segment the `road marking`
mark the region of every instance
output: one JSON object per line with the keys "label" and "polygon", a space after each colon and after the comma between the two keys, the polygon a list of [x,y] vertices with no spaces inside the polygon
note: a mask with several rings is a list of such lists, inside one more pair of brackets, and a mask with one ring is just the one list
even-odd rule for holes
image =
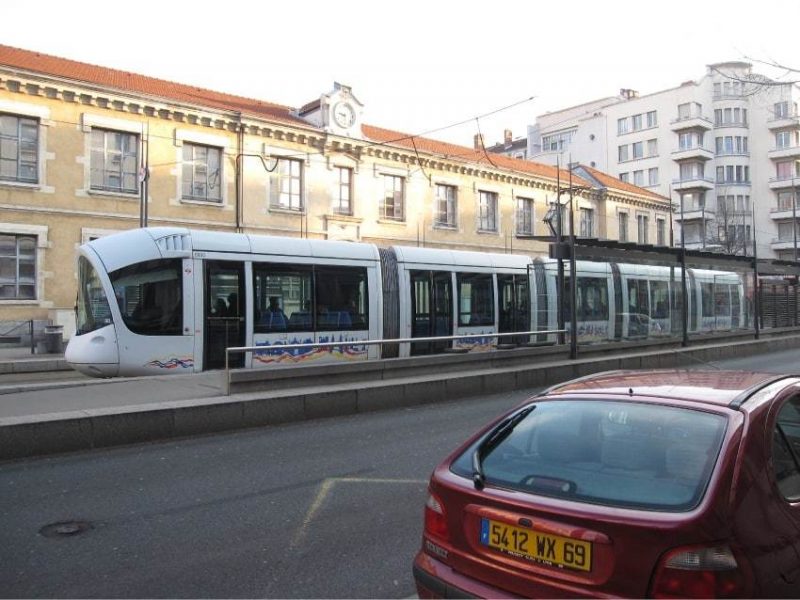
{"label": "road marking", "polygon": [[291,543],[290,547],[296,549],[304,540],[307,534],[309,527],[322,507],[330,492],[337,483],[367,483],[390,484],[426,484],[428,480],[409,479],[367,478],[345,477],[339,477],[337,478],[326,478],[320,485],[316,495],[301,525],[298,529]]}

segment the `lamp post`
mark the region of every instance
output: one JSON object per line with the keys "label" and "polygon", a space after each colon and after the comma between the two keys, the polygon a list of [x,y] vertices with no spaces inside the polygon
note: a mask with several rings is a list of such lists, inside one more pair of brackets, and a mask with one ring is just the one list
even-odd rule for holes
{"label": "lamp post", "polygon": [[793,204],[792,206],[793,212],[792,226],[793,224],[793,258],[796,263],[798,260],[798,251],[797,228],[797,215],[796,211],[797,203],[797,190],[795,186],[795,179],[793,175],[792,180]]}

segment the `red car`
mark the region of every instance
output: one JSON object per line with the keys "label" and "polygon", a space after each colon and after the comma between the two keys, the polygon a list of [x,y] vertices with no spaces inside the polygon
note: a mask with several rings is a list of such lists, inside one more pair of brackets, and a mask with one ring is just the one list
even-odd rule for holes
{"label": "red car", "polygon": [[764,597],[800,597],[800,376],[724,371],[674,371],[607,372],[559,385],[531,399],[482,430],[436,468],[430,480],[422,544],[412,567],[420,598],[507,597],[653,597],[657,598]]}

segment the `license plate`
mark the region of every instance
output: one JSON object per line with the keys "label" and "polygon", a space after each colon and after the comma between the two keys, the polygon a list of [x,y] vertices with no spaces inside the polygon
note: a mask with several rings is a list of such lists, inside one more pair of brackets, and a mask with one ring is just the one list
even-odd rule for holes
{"label": "license plate", "polygon": [[484,518],[481,522],[480,542],[484,545],[507,554],[548,565],[584,571],[591,571],[591,564],[592,544],[588,542],[540,532],[533,529],[523,528]]}

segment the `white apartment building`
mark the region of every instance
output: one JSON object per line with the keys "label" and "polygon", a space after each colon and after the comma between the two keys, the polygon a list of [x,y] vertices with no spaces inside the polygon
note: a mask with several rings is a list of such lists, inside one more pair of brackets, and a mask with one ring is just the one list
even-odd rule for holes
{"label": "white apartment building", "polygon": [[528,127],[528,159],[549,164],[581,163],[672,199],[674,210],[675,244],[680,245],[681,225],[687,248],[751,255],[755,237],[759,258],[795,259],[798,245],[796,199],[800,181],[800,117],[798,113],[799,86],[791,84],[779,84],[753,72],[751,63],[728,62],[709,65],[705,76],[697,81],[687,81],[677,87],[642,96],[627,88],[618,95],[538,116],[535,125]]}

